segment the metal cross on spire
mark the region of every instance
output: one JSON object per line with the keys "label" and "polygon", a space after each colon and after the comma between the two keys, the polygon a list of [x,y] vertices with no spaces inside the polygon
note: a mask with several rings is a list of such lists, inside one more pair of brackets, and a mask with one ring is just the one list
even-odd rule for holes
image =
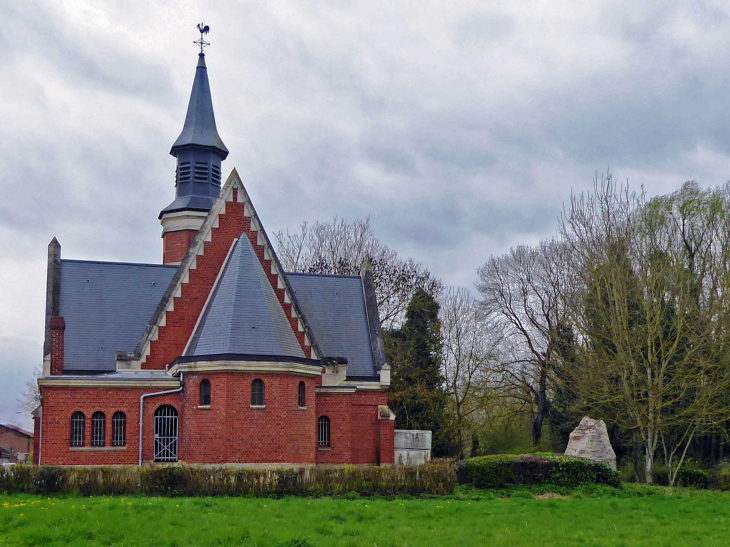
{"label": "metal cross on spire", "polygon": [[200,40],[192,42],[200,46],[200,54],[204,56],[204,47],[210,45],[210,43],[204,40],[203,36],[208,33],[210,29],[208,25],[204,25],[202,22],[197,25],[197,27],[200,33]]}

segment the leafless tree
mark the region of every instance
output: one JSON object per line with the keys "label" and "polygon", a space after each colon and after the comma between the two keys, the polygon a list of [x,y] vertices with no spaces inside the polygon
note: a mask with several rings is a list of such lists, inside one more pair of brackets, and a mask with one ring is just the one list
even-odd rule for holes
{"label": "leafless tree", "polygon": [[501,337],[499,326],[491,323],[473,296],[465,289],[448,288],[440,300],[440,316],[443,347],[442,372],[450,399],[456,436],[459,448],[459,456],[463,457],[466,423],[473,415],[483,412],[495,404],[497,396],[496,387],[492,374],[493,366],[496,361]]}
{"label": "leafless tree", "polygon": [[306,222],[301,225],[299,231],[294,233],[280,231],[275,234],[278,256],[285,270],[295,272],[321,273],[347,275],[358,275],[362,262],[367,256],[372,264],[381,322],[383,328],[391,328],[399,325],[403,320],[405,311],[412,296],[419,287],[436,296],[442,289],[441,282],[433,277],[428,270],[411,259],[405,260],[399,258],[396,252],[385,245],[375,237],[369,218],[356,220],[351,222],[335,217],[331,223],[316,222],[312,225]]}
{"label": "leafless tree", "polygon": [[17,399],[18,407],[25,412],[30,413],[40,405],[41,399],[37,379],[43,376],[42,365],[38,364],[34,367],[33,374],[33,378],[25,383],[25,389]]}
{"label": "leafless tree", "polygon": [[555,239],[541,242],[537,247],[519,246],[502,256],[492,256],[478,271],[477,288],[481,296],[481,304],[485,313],[502,330],[505,340],[504,349],[501,354],[500,372],[506,393],[521,399],[530,412],[533,441],[536,445],[541,439],[543,422],[547,411],[549,388],[548,384],[557,359],[556,347],[561,328],[566,322],[570,311],[566,303],[566,292],[569,285],[570,269],[566,266],[565,247]]}

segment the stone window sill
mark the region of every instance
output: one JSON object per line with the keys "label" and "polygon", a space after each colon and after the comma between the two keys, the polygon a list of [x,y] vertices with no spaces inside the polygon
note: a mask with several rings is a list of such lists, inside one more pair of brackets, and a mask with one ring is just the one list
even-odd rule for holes
{"label": "stone window sill", "polygon": [[127,446],[111,446],[97,447],[86,446],[84,447],[69,447],[69,451],[123,451],[127,450]]}
{"label": "stone window sill", "polygon": [[206,410],[211,408],[211,405],[200,405],[196,408],[200,409],[204,409]]}
{"label": "stone window sill", "polygon": [[264,409],[267,407],[264,405],[250,405],[250,408],[253,409]]}
{"label": "stone window sill", "polygon": [[331,449],[331,447],[318,447],[318,450],[321,451],[330,451]]}
{"label": "stone window sill", "polygon": [[307,410],[307,407],[305,406],[299,406],[298,409],[301,410]]}

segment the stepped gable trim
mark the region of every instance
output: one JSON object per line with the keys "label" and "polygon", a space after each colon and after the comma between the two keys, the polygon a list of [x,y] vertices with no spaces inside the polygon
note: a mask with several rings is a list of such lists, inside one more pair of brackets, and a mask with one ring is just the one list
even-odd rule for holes
{"label": "stepped gable trim", "polygon": [[[273,286],[274,290],[281,288],[285,288],[285,299],[291,303],[293,309],[292,318],[295,312],[297,317],[301,324],[301,328],[305,334],[305,340],[312,349],[317,359],[325,357],[322,353],[303,312],[302,312],[294,291],[290,284],[285,271],[280,262],[272,244],[258,215],[251,199],[243,184],[241,183],[244,199],[241,199],[241,194],[238,195],[239,201],[244,201],[245,205],[244,210],[244,215],[249,211],[251,218],[251,232],[256,231],[263,240],[265,258],[272,260],[272,269],[271,273],[277,276],[279,281],[283,283],[284,287]],[[305,354],[307,349],[303,347]],[[235,168],[234,172],[238,178]]]}
{"label": "stepped gable trim", "polygon": [[[257,233],[257,240],[255,244],[264,247],[264,258],[272,261],[271,273],[282,286],[276,286],[272,283],[273,290],[284,289],[284,300],[292,306],[292,318],[297,320],[300,332],[304,332],[304,343],[301,348],[307,355],[307,345],[311,348],[318,359],[322,355],[278,259],[258,217],[251,201],[235,168],[230,174],[218,197],[192,242],[133,352],[117,352],[117,368],[139,368],[150,354],[152,342],[158,339],[158,330],[166,325],[166,313],[174,311],[174,298],[181,296],[182,285],[188,283],[190,270],[196,268],[197,256],[204,254],[204,243],[212,241],[212,229],[218,227],[218,218],[225,213],[226,202],[232,202],[235,198],[238,203],[243,203],[244,215],[251,218],[251,234],[247,233],[242,225],[242,231],[251,239],[253,232]],[[194,327],[188,338],[186,348],[195,332]],[[200,314],[204,313],[207,306],[203,305]],[[132,367],[124,364],[119,363],[132,363]],[[237,191],[234,197],[234,187]]]}

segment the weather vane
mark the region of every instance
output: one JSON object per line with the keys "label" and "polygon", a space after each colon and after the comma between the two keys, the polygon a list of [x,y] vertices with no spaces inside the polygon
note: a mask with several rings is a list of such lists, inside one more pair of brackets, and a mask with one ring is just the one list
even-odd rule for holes
{"label": "weather vane", "polygon": [[193,42],[200,46],[200,54],[204,56],[204,47],[210,45],[210,43],[204,40],[203,36],[208,33],[210,29],[208,25],[204,25],[205,24],[201,22],[197,27],[200,33],[200,40]]}

